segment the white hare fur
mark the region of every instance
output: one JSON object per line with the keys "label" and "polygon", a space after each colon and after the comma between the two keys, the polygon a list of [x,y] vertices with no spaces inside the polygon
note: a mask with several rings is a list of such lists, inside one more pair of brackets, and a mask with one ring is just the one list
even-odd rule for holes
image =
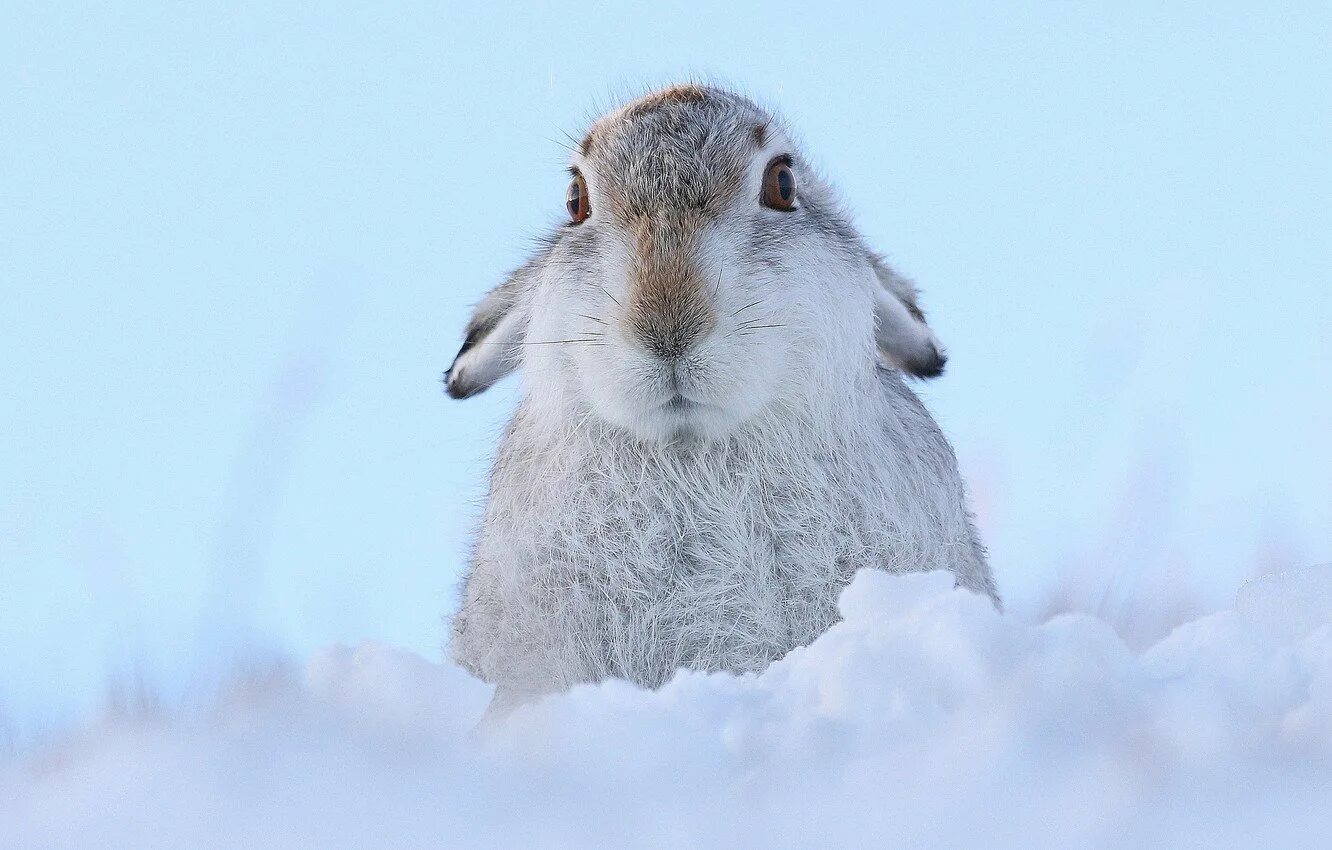
{"label": "white hare fur", "polygon": [[[870,251],[776,119],[743,97],[705,86],[677,86],[648,95],[602,118],[574,153],[570,169],[584,180],[592,214],[555,232],[531,260],[481,302],[446,382],[451,395],[466,398],[518,367],[525,376],[525,393],[500,446],[452,640],[454,659],[498,688],[494,709],[500,712],[537,695],[615,676],[655,688],[680,668],[754,672],[835,623],[837,594],[861,567],[903,572],[951,569],[960,585],[1000,600],[973,526],[952,449],[901,375],[932,377],[942,370],[944,354],[917,305],[915,288]],[[790,163],[798,189],[793,210],[764,206],[764,176],[776,160]]]}

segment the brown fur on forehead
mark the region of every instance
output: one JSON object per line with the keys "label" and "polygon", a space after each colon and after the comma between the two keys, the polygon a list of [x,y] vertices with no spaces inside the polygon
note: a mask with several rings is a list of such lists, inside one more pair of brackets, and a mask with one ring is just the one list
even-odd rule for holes
{"label": "brown fur on forehead", "polygon": [[767,143],[768,125],[766,121],[754,125],[751,131],[754,142],[755,148],[763,148]]}
{"label": "brown fur on forehead", "polygon": [[584,142],[585,153],[601,178],[600,190],[606,194],[615,213],[630,220],[665,209],[691,209],[717,215],[741,187],[760,136],[754,129],[771,121],[758,107],[741,97],[716,89],[684,84],[654,92],[597,121]]}
{"label": "brown fur on forehead", "polygon": [[642,113],[664,105],[679,104],[704,104],[709,98],[719,96],[720,92],[695,84],[675,84],[645,95],[625,107],[627,117],[633,117],[633,113]]}

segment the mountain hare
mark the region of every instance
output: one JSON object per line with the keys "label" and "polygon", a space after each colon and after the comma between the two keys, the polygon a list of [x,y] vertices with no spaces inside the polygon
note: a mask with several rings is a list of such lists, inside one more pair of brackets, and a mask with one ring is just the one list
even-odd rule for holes
{"label": "mountain hare", "polygon": [[917,304],[917,290],[871,251],[775,118],[745,98],[715,88],[684,84],[652,93],[598,120],[571,156],[567,219],[523,266],[479,303],[445,383],[454,399],[477,394],[518,366],[527,374],[525,393],[497,451],[487,504],[453,629],[452,652],[458,663],[498,687],[492,711],[498,713],[537,695],[614,676],[655,688],[680,668],[751,672],[816,637],[836,621],[838,593],[861,567],[903,572],[950,569],[960,585],[1000,601],[971,520],[953,451],[902,375],[933,378],[942,372],[946,356]]}

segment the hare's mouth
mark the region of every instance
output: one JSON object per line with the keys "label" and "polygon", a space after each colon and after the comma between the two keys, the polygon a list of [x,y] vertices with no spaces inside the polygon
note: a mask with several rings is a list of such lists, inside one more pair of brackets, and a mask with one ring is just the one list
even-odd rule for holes
{"label": "hare's mouth", "polygon": [[660,403],[657,409],[665,414],[674,418],[685,417],[692,417],[705,413],[713,406],[709,403],[692,398],[677,389],[670,396]]}
{"label": "hare's mouth", "polygon": [[679,392],[676,392],[660,403],[648,417],[655,422],[655,429],[658,437],[670,441],[686,439],[692,440],[711,432],[710,422],[713,418],[715,409],[706,404],[694,400]]}
{"label": "hare's mouth", "polygon": [[724,401],[719,402],[705,395],[701,398],[695,397],[690,390],[668,387],[643,407],[625,423],[640,436],[663,442],[706,440],[720,439],[740,421],[731,415]]}

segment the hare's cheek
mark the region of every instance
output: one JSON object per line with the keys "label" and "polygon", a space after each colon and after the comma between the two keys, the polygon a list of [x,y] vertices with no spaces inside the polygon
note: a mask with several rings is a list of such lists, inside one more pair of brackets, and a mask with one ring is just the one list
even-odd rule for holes
{"label": "hare's cheek", "polygon": [[784,350],[778,346],[771,346],[760,352],[749,351],[717,369],[711,390],[717,401],[717,407],[726,411],[737,424],[753,417],[768,407],[781,392],[781,384],[789,370]]}
{"label": "hare's cheek", "polygon": [[603,345],[580,346],[570,357],[573,367],[571,382],[586,408],[593,414],[604,420],[620,426],[628,426],[648,408],[654,400],[653,390],[658,396],[662,391],[660,386],[653,386],[624,354],[617,350],[614,342]]}

